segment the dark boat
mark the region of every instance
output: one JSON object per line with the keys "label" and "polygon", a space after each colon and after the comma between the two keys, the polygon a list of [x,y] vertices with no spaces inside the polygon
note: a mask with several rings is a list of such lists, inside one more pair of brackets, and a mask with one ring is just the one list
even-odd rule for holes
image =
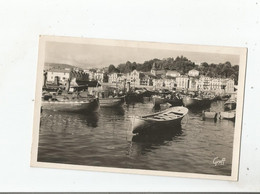
{"label": "dark boat", "polygon": [[154,106],[157,107],[158,107],[162,104],[167,103],[171,104],[173,106],[179,106],[183,105],[182,100],[183,99],[179,99],[174,97],[168,98],[156,95],[152,97]]}
{"label": "dark boat", "polygon": [[188,109],[184,107],[180,106],[176,107],[172,107],[166,110],[152,114],[147,115],[143,116],[136,116],[131,118],[132,126],[132,133],[135,134],[139,134],[150,133],[155,131],[162,130],[162,131],[167,128],[179,128],[181,125],[181,121],[186,114],[188,113]]}
{"label": "dark boat", "polygon": [[226,101],[232,96],[227,94],[226,95],[222,95],[220,96],[220,100],[225,101]]}
{"label": "dark boat", "polygon": [[236,101],[234,99],[230,99],[224,103],[224,110],[226,111],[235,110],[236,108]]}
{"label": "dark boat", "polygon": [[126,92],[125,100],[127,104],[129,104],[137,102],[143,102],[143,93],[132,92],[128,92],[127,94]]}
{"label": "dark boat", "polygon": [[65,111],[63,112],[94,112],[98,110],[99,106],[99,101],[98,99],[94,97],[82,98],[77,98],[71,99],[64,97],[65,98],[59,97],[58,99],[56,98],[49,99],[49,101],[42,101],[42,110]]}
{"label": "dark boat", "polygon": [[123,96],[121,97],[117,97],[105,98],[101,98],[99,99],[100,107],[116,107],[120,106],[124,103],[124,99],[125,97]]}
{"label": "dark boat", "polygon": [[183,97],[182,101],[184,105],[185,106],[191,108],[203,108],[209,106],[210,106],[210,105],[212,101],[213,100],[209,98],[205,98],[193,97],[186,96],[184,97]]}

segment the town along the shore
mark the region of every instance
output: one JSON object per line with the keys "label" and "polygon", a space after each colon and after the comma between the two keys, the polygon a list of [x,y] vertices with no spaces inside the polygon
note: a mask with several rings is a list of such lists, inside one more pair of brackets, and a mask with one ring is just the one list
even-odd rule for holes
{"label": "town along the shore", "polygon": [[[105,73],[97,69],[95,73],[77,68],[63,67],[58,66],[45,71],[43,77],[42,110],[48,110],[69,112],[90,113],[100,111],[100,107],[112,108],[121,107],[125,104],[144,103],[153,103],[153,108],[158,111],[165,108],[178,107],[183,106],[190,110],[202,112],[202,119],[212,118],[217,119],[235,119],[236,97],[234,79],[211,78],[204,76],[199,76],[199,71],[193,69],[188,72],[188,75],[181,75],[176,71],[158,71],[154,68],[149,72],[140,72],[135,69],[126,75],[118,73],[113,73],[108,75],[107,82],[104,82]],[[225,106],[225,110],[220,112],[214,112],[210,110],[211,103],[217,100],[222,100],[226,101]],[[134,115],[139,117],[144,115]]]}

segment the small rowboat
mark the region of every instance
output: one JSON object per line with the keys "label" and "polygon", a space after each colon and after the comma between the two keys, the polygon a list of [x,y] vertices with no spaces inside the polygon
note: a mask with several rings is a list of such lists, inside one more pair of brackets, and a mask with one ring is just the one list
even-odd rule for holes
{"label": "small rowboat", "polygon": [[233,110],[236,109],[236,101],[232,99],[230,99],[224,103],[224,107],[225,111]]}
{"label": "small rowboat", "polygon": [[216,120],[218,116],[218,113],[216,112],[210,112],[202,111],[202,120],[208,119],[212,119]]}
{"label": "small rowboat", "polygon": [[235,120],[236,113],[234,112],[236,111],[231,111],[229,112],[220,112],[220,119]]}
{"label": "small rowboat", "polygon": [[122,105],[124,101],[124,96],[120,97],[108,98],[101,98],[99,99],[100,105],[100,107],[117,107]]}
{"label": "small rowboat", "polygon": [[162,131],[167,128],[180,128],[181,124],[181,121],[186,114],[188,113],[188,109],[184,107],[180,106],[176,106],[163,111],[148,115],[143,116],[133,117],[131,118],[132,126],[132,133],[135,134],[141,134],[162,130]]}
{"label": "small rowboat", "polygon": [[97,98],[90,98],[86,99],[83,99],[79,100],[79,99],[74,100],[68,99],[70,100],[57,101],[59,100],[53,101],[42,101],[42,110],[51,110],[55,111],[74,112],[93,112],[97,111],[99,107],[99,103]]}

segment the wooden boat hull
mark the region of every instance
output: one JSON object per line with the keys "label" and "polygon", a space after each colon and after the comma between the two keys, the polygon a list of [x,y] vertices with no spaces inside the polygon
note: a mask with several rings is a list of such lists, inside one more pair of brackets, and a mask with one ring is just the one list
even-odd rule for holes
{"label": "wooden boat hull", "polygon": [[169,103],[173,106],[179,106],[183,105],[182,100],[180,99],[169,99],[156,96],[153,96],[153,103],[155,107],[159,107],[160,105],[165,103]]}
{"label": "wooden boat hull", "polygon": [[154,106],[160,106],[160,104],[168,103],[167,102],[165,98],[163,98],[155,96],[152,97],[152,98]]}
{"label": "wooden boat hull", "polygon": [[203,110],[202,115],[203,119],[217,119],[218,113],[216,112],[204,112]]}
{"label": "wooden boat hull", "polygon": [[235,112],[221,112],[220,115],[220,119],[235,120],[235,116],[236,116]]}
{"label": "wooden boat hull", "polygon": [[183,98],[182,101],[185,107],[194,108],[192,107],[196,108],[194,107],[198,108],[203,107],[210,106],[212,100],[208,99],[202,99],[187,97],[187,96]]}
{"label": "wooden boat hull", "polygon": [[100,107],[117,107],[122,105],[124,101],[124,97],[119,97],[121,98],[101,98],[99,99]]}
{"label": "wooden boat hull", "polygon": [[143,102],[143,94],[141,93],[137,94],[139,93],[135,93],[134,92],[126,94],[125,99],[126,103],[128,104],[138,102]]}
{"label": "wooden boat hull", "polygon": [[224,105],[224,109],[225,111],[234,110],[236,109],[236,102],[232,101],[229,102],[228,100]]}
{"label": "wooden boat hull", "polygon": [[99,107],[99,103],[98,99],[88,99],[90,100],[78,101],[43,101],[42,104],[42,110],[51,110],[55,111],[72,112],[93,112],[97,111]]}
{"label": "wooden boat hull", "polygon": [[[181,126],[181,122],[184,116],[188,113],[188,109],[184,107],[173,107],[161,112],[146,116],[140,117],[134,117],[131,119],[132,125],[132,133],[135,134],[142,134],[149,133],[157,131],[162,131],[170,129],[168,128],[175,129],[179,129]],[[169,110],[173,110],[177,112],[180,111],[181,114],[173,119],[165,120],[156,120],[146,119],[150,116],[154,115],[158,115],[163,114],[169,111]],[[184,108],[184,112],[181,112],[183,110]]]}

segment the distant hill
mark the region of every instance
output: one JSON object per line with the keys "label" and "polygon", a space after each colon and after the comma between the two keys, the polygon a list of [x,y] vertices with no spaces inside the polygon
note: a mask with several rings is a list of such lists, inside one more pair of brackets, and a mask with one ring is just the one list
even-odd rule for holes
{"label": "distant hill", "polygon": [[74,68],[80,69],[82,68],[79,68],[78,67],[66,64],[52,63],[45,63],[44,68],[44,70],[55,69],[68,69],[66,68],[72,69],[76,69]]}

